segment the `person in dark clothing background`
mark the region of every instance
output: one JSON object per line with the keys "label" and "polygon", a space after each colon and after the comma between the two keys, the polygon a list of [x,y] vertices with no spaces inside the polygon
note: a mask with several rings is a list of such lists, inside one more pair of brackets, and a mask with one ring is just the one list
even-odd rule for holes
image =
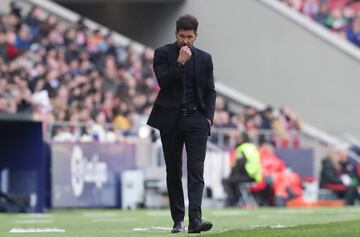
{"label": "person in dark clothing background", "polygon": [[262,177],[260,159],[260,155],[258,150],[256,146],[251,142],[249,137],[247,133],[242,133],[239,138],[238,144],[236,146],[234,153],[234,159],[232,163],[232,167],[230,175],[228,178],[222,180],[223,185],[224,189],[227,194],[227,206],[236,206],[241,196],[240,192],[239,185],[243,183],[257,183],[261,181]]}
{"label": "person in dark clothing background", "polygon": [[328,189],[332,190],[337,197],[345,200],[345,205],[354,205],[356,199],[360,199],[360,197],[357,188],[359,184],[359,175],[355,166],[349,161],[346,149],[335,149],[329,153],[329,156],[323,160],[322,165],[320,184],[320,188]]}
{"label": "person in dark clothing background", "polygon": [[193,46],[197,36],[198,20],[192,15],[183,15],[176,21],[176,42],[159,48],[155,50],[153,66],[160,90],[149,117],[148,124],[153,127],[159,129],[165,158],[167,178],[167,185],[170,203],[171,214],[174,224],[171,232],[176,233],[184,231],[184,226],[183,222],[185,213],[184,197],[181,178],[182,174],[182,155],[184,144],[186,149],[187,158],[189,212],[189,220],[188,233],[198,233],[212,229],[212,223],[202,220],[201,206],[204,186],[203,172],[207,141],[214,115],[216,94],[213,75],[213,65],[211,55]]}
{"label": "person in dark clothing background", "polygon": [[[269,132],[272,128],[273,118],[274,120],[273,113],[273,108],[272,106],[268,106],[260,113],[261,119],[261,124],[260,128],[263,130],[268,130]],[[273,137],[272,139],[272,134],[266,133],[266,132],[264,133],[260,133],[259,136],[259,143],[260,145],[264,143],[272,143]]]}

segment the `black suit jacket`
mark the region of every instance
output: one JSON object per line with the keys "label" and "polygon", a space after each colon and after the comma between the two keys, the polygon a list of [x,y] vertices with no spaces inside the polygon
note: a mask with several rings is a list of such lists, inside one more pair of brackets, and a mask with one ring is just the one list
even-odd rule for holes
{"label": "black suit jacket", "polygon": [[[185,74],[185,68],[180,66],[177,62],[177,60],[179,53],[179,48],[176,43],[166,45],[155,50],[153,66],[160,90],[147,123],[149,125],[162,131],[170,131],[174,126],[179,116],[179,110],[181,106],[182,98],[182,86],[181,77],[184,72]],[[211,55],[197,48],[193,47],[193,52],[192,57],[194,57],[195,79],[196,94],[198,101],[200,111],[212,122],[214,117],[216,95],[213,74],[213,65]]]}

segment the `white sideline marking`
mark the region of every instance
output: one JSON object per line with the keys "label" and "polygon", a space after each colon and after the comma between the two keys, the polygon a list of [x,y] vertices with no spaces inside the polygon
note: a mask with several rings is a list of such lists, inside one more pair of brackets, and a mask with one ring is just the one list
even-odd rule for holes
{"label": "white sideline marking", "polygon": [[279,224],[277,225],[253,225],[249,227],[252,228],[270,228],[274,229],[281,228],[286,228],[290,226],[281,225]]}
{"label": "white sideline marking", "polygon": [[36,213],[32,213],[30,214],[21,214],[17,216],[20,218],[52,218],[53,216],[52,214],[48,214]]}
{"label": "white sideline marking", "polygon": [[221,234],[229,231],[232,229],[224,229],[220,230],[222,229],[218,229],[214,231],[216,235],[217,234]]}
{"label": "white sideline marking", "polygon": [[29,220],[18,220],[13,223],[22,224],[47,224],[55,222],[52,220],[40,220],[36,219],[32,220],[31,219]]}
{"label": "white sideline marking", "polygon": [[279,225],[271,225],[270,228],[276,228],[274,229],[279,228],[287,228],[288,226],[277,224]]}
{"label": "white sideline marking", "polygon": [[164,230],[169,231],[173,228],[163,227],[149,227],[147,228],[134,228],[133,231],[142,231],[157,230]]}
{"label": "white sideline marking", "polygon": [[11,233],[61,233],[66,232],[65,229],[53,228],[13,228],[8,232]]}

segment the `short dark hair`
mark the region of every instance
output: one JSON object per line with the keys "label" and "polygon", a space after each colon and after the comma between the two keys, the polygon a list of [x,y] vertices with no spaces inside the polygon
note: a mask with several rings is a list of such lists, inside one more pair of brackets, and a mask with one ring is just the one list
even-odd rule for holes
{"label": "short dark hair", "polygon": [[180,30],[193,30],[196,34],[198,27],[199,23],[196,17],[193,16],[189,14],[187,14],[179,17],[179,18],[176,22],[176,32],[178,32]]}

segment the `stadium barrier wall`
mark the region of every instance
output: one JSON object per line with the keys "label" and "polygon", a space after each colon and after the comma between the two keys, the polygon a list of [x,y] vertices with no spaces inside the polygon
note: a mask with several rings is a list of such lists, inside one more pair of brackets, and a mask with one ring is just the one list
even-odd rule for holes
{"label": "stadium barrier wall", "polygon": [[86,143],[52,143],[52,206],[56,208],[74,207],[119,207],[121,203],[120,196],[120,175],[123,171],[135,168],[135,143],[131,142],[122,142],[114,144]]}
{"label": "stadium barrier wall", "polygon": [[312,149],[302,148],[300,149],[276,149],[275,152],[278,157],[283,160],[284,160],[287,166],[300,175],[300,177],[304,178],[309,177],[316,177],[314,152]]}
{"label": "stadium barrier wall", "polygon": [[7,176],[1,183],[7,187],[1,189],[3,192],[10,193],[17,195],[25,195],[33,197],[33,205],[29,211],[42,212],[46,208],[49,183],[50,177],[48,172],[50,160],[46,145],[43,141],[42,132],[42,127],[40,122],[28,121],[20,121],[0,120],[0,171],[6,170]]}

